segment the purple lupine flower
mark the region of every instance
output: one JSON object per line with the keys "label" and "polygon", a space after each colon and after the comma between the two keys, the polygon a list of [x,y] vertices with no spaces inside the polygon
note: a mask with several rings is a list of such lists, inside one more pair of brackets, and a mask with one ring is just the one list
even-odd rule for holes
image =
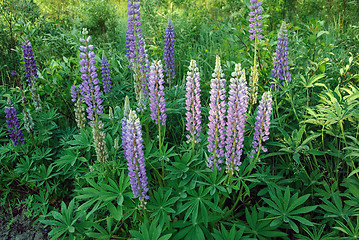
{"label": "purple lupine flower", "polygon": [[75,102],[77,98],[79,91],[78,87],[77,89],[75,85],[72,85],[71,88],[71,92],[72,102]]}
{"label": "purple lupine flower", "polygon": [[213,79],[211,79],[210,101],[210,105],[208,129],[208,150],[210,153],[208,160],[207,166],[212,169],[215,164],[218,170],[221,170],[220,164],[223,162],[221,158],[224,157],[225,137],[225,126],[226,124],[225,119],[226,105],[225,98],[226,98],[225,94],[226,90],[225,91],[226,80],[224,79],[224,75],[221,68],[219,55],[216,58],[216,64],[214,72],[212,75]]}
{"label": "purple lupine flower", "polygon": [[166,111],[164,93],[164,89],[163,70],[162,65],[160,60],[158,61],[154,61],[151,66],[150,69],[149,79],[148,83],[149,91],[149,95],[151,115],[152,120],[157,124],[162,123],[162,125],[165,125],[166,121],[166,116],[167,118]]}
{"label": "purple lupine flower", "polygon": [[241,164],[241,158],[243,146],[244,136],[244,131],[246,120],[246,114],[248,106],[249,97],[248,94],[248,88],[246,84],[245,71],[241,69],[241,64],[235,64],[235,70],[232,74],[232,78],[230,79],[228,103],[227,128],[226,135],[227,135],[226,144],[226,170],[229,174],[233,175],[234,170],[238,171]]}
{"label": "purple lupine flower", "polygon": [[250,0],[251,5],[248,7],[252,10],[251,11],[249,14],[249,23],[250,21],[249,28],[250,36],[249,36],[253,41],[255,38],[259,40],[263,38],[264,37],[260,34],[262,31],[262,24],[261,19],[262,21],[262,14],[261,16],[262,9],[261,5],[263,4],[262,1],[258,0]]}
{"label": "purple lupine flower", "polygon": [[149,70],[149,65],[147,52],[145,49],[145,43],[143,39],[142,31],[141,26],[140,8],[140,4],[139,0],[128,0],[128,6],[127,4],[128,13],[128,23],[126,33],[126,48],[127,52],[126,54],[129,60],[129,66],[133,69],[135,76],[134,75],[135,83],[135,89],[137,100],[139,97],[139,92],[142,90],[145,96],[147,96],[147,88],[148,90],[147,81],[147,77]]}
{"label": "purple lupine flower", "polygon": [[38,94],[37,95],[37,90],[35,86],[36,80],[38,77],[36,63],[33,52],[31,43],[27,38],[23,43],[23,57],[26,75],[27,79],[28,79],[28,83],[30,87],[30,90],[32,94],[34,105],[37,112],[40,112],[42,108],[40,102],[40,98]]}
{"label": "purple lupine flower", "polygon": [[[128,13],[127,11],[128,17],[128,22],[126,34],[126,48],[127,52],[126,54],[129,60],[131,66],[133,63],[133,61],[136,62],[137,58],[138,51],[137,46],[143,46],[144,43],[142,37],[141,21],[140,12],[140,4],[139,0],[128,0],[128,6],[127,4]],[[139,38],[137,43],[137,38]]]}
{"label": "purple lupine flower", "polygon": [[130,111],[123,130],[123,135],[124,133],[123,139],[124,157],[127,159],[128,163],[127,162],[129,172],[130,182],[134,197],[139,197],[140,201],[143,202],[150,197],[147,194],[148,190],[149,190],[147,186],[148,184],[146,173],[144,156],[143,149],[143,142],[140,121],[137,116],[135,111],[131,110]]}
{"label": "purple lupine flower", "polygon": [[80,46],[80,52],[81,50],[80,56],[81,60],[80,61],[80,65],[82,66],[80,70],[82,74],[81,77],[83,81],[79,86],[81,94],[83,98],[87,105],[87,118],[91,120],[95,119],[94,113],[97,114],[102,114],[103,110],[101,94],[97,72],[95,71],[97,70],[96,66],[95,53],[91,50],[95,49],[93,45],[88,45],[91,38],[90,36],[87,36],[88,33],[85,27],[82,32],[84,38],[79,40],[85,44],[85,46]]}
{"label": "purple lupine flower", "polygon": [[10,100],[10,97],[7,101],[7,106],[5,106],[5,111],[4,111],[6,115],[6,121],[9,134],[9,138],[13,141],[15,146],[19,144],[24,144],[26,143],[24,139],[23,134],[20,128],[20,124],[18,119],[17,116],[17,112]]}
{"label": "purple lupine flower", "polygon": [[201,113],[200,106],[201,108],[200,98],[201,94],[200,83],[200,75],[195,60],[191,60],[188,73],[187,71],[186,96],[186,130],[190,132],[187,135],[188,141],[194,143],[200,141],[199,137],[201,129]]}
{"label": "purple lupine flower", "polygon": [[[276,55],[275,59],[273,63],[272,77],[277,79],[283,82],[284,81],[286,80],[287,82],[291,81],[291,74],[289,73],[288,58],[288,36],[286,27],[286,23],[283,21],[278,35],[277,44]],[[272,87],[274,87],[274,85],[272,82]]]}
{"label": "purple lupine flower", "polygon": [[147,109],[146,105],[146,101],[143,91],[140,91],[139,96],[137,100],[137,106],[136,111],[140,113],[141,112],[145,112],[143,111]]}
{"label": "purple lupine flower", "polygon": [[169,19],[168,22],[166,29],[164,40],[164,62],[166,75],[168,78],[168,82],[170,82],[175,76],[175,64],[174,66],[175,58],[175,51],[174,53],[175,48],[174,43],[175,45],[175,34],[173,25],[171,19]]}
{"label": "purple lupine flower", "polygon": [[27,76],[29,86],[31,86],[35,83],[38,76],[37,71],[36,63],[33,52],[31,43],[30,42],[28,39],[25,39],[22,46],[23,52],[23,57],[26,75],[26,78]]}
{"label": "purple lupine flower", "polygon": [[102,59],[101,63],[101,67],[102,79],[103,84],[104,92],[108,93],[112,91],[111,78],[110,72],[109,65],[108,61],[104,53]]}
{"label": "purple lupine flower", "polygon": [[267,152],[267,148],[266,148],[262,145],[265,141],[269,139],[270,119],[272,111],[272,97],[270,92],[267,92],[263,93],[262,98],[259,104],[257,113],[255,126],[254,128],[255,130],[252,145],[253,149],[250,158],[254,158],[256,153],[258,155],[260,150],[263,150],[263,152]]}

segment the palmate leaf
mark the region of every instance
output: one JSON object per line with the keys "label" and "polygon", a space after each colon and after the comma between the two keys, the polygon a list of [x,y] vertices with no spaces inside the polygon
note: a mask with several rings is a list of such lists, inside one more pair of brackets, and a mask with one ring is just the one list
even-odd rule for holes
{"label": "palmate leaf", "polygon": [[178,221],[180,222],[174,222],[173,227],[177,229],[177,234],[174,235],[172,239],[175,240],[179,240],[186,239],[184,240],[191,239],[202,240],[213,239],[213,238],[207,227],[205,227],[202,223],[204,222],[198,221],[198,222],[194,224],[190,222],[184,222]]}
{"label": "palmate leaf", "polygon": [[68,173],[65,175],[73,175],[75,171],[76,172],[81,172],[85,171],[81,169],[82,164],[88,161],[85,157],[80,157],[80,150],[71,149],[67,149],[61,156],[60,158],[56,159],[54,163],[55,165],[58,169],[58,171],[62,170],[63,174]]}
{"label": "palmate leaf", "polygon": [[89,136],[85,131],[86,130],[82,129],[80,130],[80,134],[76,135],[74,135],[74,140],[69,141],[68,143],[73,147],[70,148],[75,149],[86,149],[87,152],[89,152],[91,148],[92,144],[91,145],[91,140]]}
{"label": "palmate leaf", "polygon": [[334,204],[330,201],[328,199],[322,198],[322,201],[326,204],[321,204],[320,206],[324,211],[325,209],[325,217],[338,218],[342,218],[346,220],[347,221],[349,221],[349,217],[354,216],[356,213],[355,209],[348,205],[343,205],[342,199],[340,197],[337,193],[333,193],[332,195],[332,199],[334,203]]}
{"label": "palmate leaf", "polygon": [[108,240],[113,239],[118,237],[113,234],[118,230],[119,227],[116,224],[114,227],[114,222],[112,218],[108,218],[107,220],[106,218],[106,228],[102,227],[100,224],[96,223],[92,223],[92,225],[94,229],[94,231],[87,231],[86,234],[87,236],[92,238],[95,239],[101,239]]}
{"label": "palmate leaf", "polygon": [[337,226],[334,227],[334,229],[336,229],[342,232],[349,237],[342,238],[344,239],[359,239],[359,217],[357,217],[356,222],[356,224],[353,224],[350,219],[347,223],[344,223],[340,221],[336,220]]}
{"label": "palmate leaf", "polygon": [[86,216],[86,220],[95,212],[99,209],[106,207],[116,215],[114,217],[118,219],[118,211],[122,212],[120,208],[116,208],[116,212],[110,203],[115,200],[117,205],[123,205],[124,197],[130,195],[128,194],[130,183],[128,176],[124,174],[123,170],[117,184],[113,179],[107,178],[107,181],[103,181],[98,183],[89,178],[85,180],[90,184],[90,187],[85,187],[81,189],[75,190],[79,195],[75,198],[81,200],[87,200],[77,208],[81,211],[87,212],[92,206],[92,208]]}
{"label": "palmate leaf", "polygon": [[[319,125],[326,126],[328,127],[333,124],[337,124],[341,125],[346,120],[351,120],[352,116],[357,112],[357,107],[359,102],[357,98],[359,97],[358,89],[353,87],[351,89],[342,87],[341,88],[339,84],[334,91],[330,89],[326,88],[323,93],[319,94],[320,100],[321,103],[314,108],[308,109],[308,113],[315,119],[320,122]],[[309,119],[308,123],[318,124]],[[347,95],[343,96],[345,92]]]}
{"label": "palmate leaf", "polygon": [[49,233],[51,240],[59,239],[75,239],[76,230],[81,233],[81,228],[83,231],[83,227],[87,226],[89,227],[88,223],[84,223],[82,224],[78,222],[79,218],[83,215],[83,213],[75,211],[75,203],[74,199],[69,203],[68,208],[64,202],[61,203],[61,213],[53,210],[50,214],[54,220],[41,220],[39,221],[47,225],[50,225],[52,229]]}
{"label": "palmate leaf", "polygon": [[321,225],[319,229],[317,226],[312,226],[310,229],[306,226],[302,226],[302,229],[306,232],[308,236],[306,236],[299,234],[295,235],[296,237],[296,239],[311,240],[333,240],[337,239],[333,236],[338,236],[338,232],[334,231],[333,231],[329,233],[325,234],[324,231],[326,225]]}
{"label": "palmate leaf", "polygon": [[199,175],[199,174],[192,169],[196,169],[196,166],[202,162],[198,161],[198,157],[197,155],[193,156],[189,153],[185,153],[181,156],[177,156],[179,155],[174,156],[175,161],[171,162],[171,165],[167,163],[166,172],[168,173],[164,180],[174,180],[178,181],[179,179],[179,187],[185,187],[193,189],[196,185],[198,181]]}
{"label": "palmate leaf", "polygon": [[218,196],[219,198],[219,194],[214,194],[219,191],[220,192],[228,197],[229,197],[225,188],[222,183],[227,179],[228,175],[223,172],[218,172],[216,168],[213,171],[209,169],[204,170],[207,172],[203,173],[199,173],[199,175],[206,181],[198,181],[198,183],[205,185],[210,189],[210,195],[216,197],[215,201],[219,201]]}
{"label": "palmate leaf", "polygon": [[132,230],[130,230],[131,235],[136,237],[131,239],[136,240],[169,240],[172,235],[172,233],[167,233],[167,234],[163,232],[163,224],[158,224],[157,220],[152,221],[150,225],[147,219],[146,219],[142,225],[140,227],[140,231]]}
{"label": "palmate leaf", "polygon": [[258,212],[256,208],[257,207],[251,207],[251,209],[246,208],[245,213],[246,218],[246,222],[241,223],[237,224],[242,227],[245,227],[245,236],[249,235],[247,236],[253,237],[256,239],[264,240],[265,239],[279,237],[283,237],[287,236],[287,234],[283,232],[282,232],[275,227],[270,226],[270,222],[271,218],[268,218],[268,219],[264,217],[264,212],[262,211]]}
{"label": "palmate leaf", "polygon": [[55,166],[54,164],[50,164],[47,168],[44,164],[41,164],[40,166],[35,169],[38,171],[34,171],[34,173],[31,177],[32,179],[28,181],[31,182],[38,182],[37,186],[39,187],[43,185],[44,183],[48,183],[52,178],[60,174],[58,173],[53,173],[53,171]]}
{"label": "palmate leaf", "polygon": [[300,75],[301,80],[300,82],[302,83],[305,88],[312,88],[316,86],[322,86],[324,85],[320,85],[316,83],[319,80],[325,77],[325,74],[318,74],[320,75],[311,76],[310,78],[306,79],[305,79],[303,75]]}
{"label": "palmate leaf", "polygon": [[270,226],[274,227],[283,223],[287,223],[297,234],[299,232],[299,228],[293,220],[297,221],[305,225],[313,226],[312,222],[298,215],[310,212],[316,209],[317,206],[313,206],[299,207],[304,204],[309,197],[311,195],[309,194],[299,197],[297,192],[291,197],[289,185],[285,190],[284,195],[278,187],[276,192],[272,187],[269,188],[269,192],[271,199],[263,198],[262,197],[263,201],[269,205],[269,207],[263,207],[259,209],[262,211],[267,212],[273,215],[275,219],[271,222]]}
{"label": "palmate leaf", "polygon": [[355,208],[358,213],[359,209],[359,182],[356,177],[349,177],[345,179],[344,180],[342,185],[346,187],[347,189],[345,192],[345,196],[349,198],[349,200],[344,201],[346,205],[347,205],[351,206]]}
{"label": "palmate leaf", "polygon": [[174,214],[176,213],[174,209],[173,208],[174,203],[178,201],[179,197],[174,197],[170,198],[172,191],[172,189],[170,189],[165,192],[164,188],[159,188],[158,191],[154,191],[153,199],[149,202],[147,208],[154,211],[153,212],[150,217],[155,217],[155,218],[159,223],[163,225],[165,222],[167,227],[170,223],[171,218],[169,214]]}
{"label": "palmate leaf", "polygon": [[229,229],[231,230],[227,230],[223,224],[221,224],[220,230],[214,229],[214,233],[212,233],[212,236],[217,240],[250,240],[255,238],[251,238],[248,236],[243,236],[245,229],[245,227],[240,227],[238,230],[236,226],[231,226],[233,227]]}
{"label": "palmate leaf", "polygon": [[211,202],[211,198],[209,194],[210,189],[206,188],[205,190],[203,186],[200,186],[198,190],[197,189],[189,190],[188,191],[189,196],[184,200],[185,203],[178,208],[177,215],[182,214],[180,213],[185,212],[184,219],[182,220],[186,221],[190,216],[193,224],[197,224],[199,220],[204,222],[205,226],[209,225],[208,224],[208,220],[209,210],[215,211],[217,213],[222,214],[223,212],[218,206],[218,205]]}

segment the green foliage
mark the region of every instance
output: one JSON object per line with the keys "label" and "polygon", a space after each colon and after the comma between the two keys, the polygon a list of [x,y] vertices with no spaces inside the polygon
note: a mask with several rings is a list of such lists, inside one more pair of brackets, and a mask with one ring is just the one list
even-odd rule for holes
{"label": "green foliage", "polygon": [[243,236],[245,228],[241,228],[238,231],[236,226],[234,226],[228,231],[222,223],[221,226],[220,230],[214,229],[214,233],[212,234],[215,239],[222,240],[238,240],[251,239],[251,238]]}
{"label": "green foliage", "polygon": [[167,240],[171,238],[172,233],[166,234],[164,236],[163,231],[163,224],[158,224],[156,220],[151,222],[151,224],[146,220],[140,227],[140,231],[138,231],[130,230],[130,233],[136,237],[132,239],[147,240]]}
{"label": "green foliage", "polygon": [[312,222],[305,218],[297,215],[303,214],[314,211],[317,206],[313,206],[299,207],[303,205],[310,196],[309,194],[299,197],[297,192],[292,197],[290,193],[290,188],[288,185],[283,195],[282,192],[278,187],[276,192],[271,186],[269,189],[269,193],[272,199],[263,198],[263,201],[270,206],[270,208],[262,207],[261,210],[269,213],[273,215],[273,220],[269,226],[280,226],[283,222],[290,225],[291,228],[297,233],[299,232],[299,228],[293,220],[300,222],[302,224],[309,226],[313,226]]}
{"label": "green foliage", "polygon": [[[118,47],[117,42],[119,42],[119,36],[125,32],[119,30],[124,28],[120,26],[123,25],[118,16],[119,13],[116,9],[116,4],[115,4],[105,0],[95,0],[97,1],[88,0],[86,1],[81,1],[80,8],[80,18],[77,23],[78,29],[84,28],[84,27],[88,29],[92,36],[96,36],[95,40],[95,44],[100,47],[104,47],[109,44],[114,44],[112,48]],[[123,43],[121,46],[124,47]]]}
{"label": "green foliage", "polygon": [[[356,17],[359,6],[355,1],[335,0],[263,1],[263,23],[264,39],[258,43],[259,94],[270,89],[273,95],[273,113],[271,119],[270,139],[265,144],[269,152],[260,154],[256,163],[250,159],[257,105],[251,106],[247,114],[243,149],[240,168],[230,176],[223,165],[220,171],[207,169],[207,135],[209,91],[216,54],[220,56],[227,83],[235,63],[241,63],[248,81],[253,57],[253,43],[248,37],[249,0],[173,0],[155,0],[141,1],[142,28],[150,60],[163,59],[163,37],[168,19],[172,19],[175,31],[176,75],[171,88],[165,83],[167,118],[163,147],[159,148],[156,127],[151,120],[149,108],[139,114],[143,133],[145,162],[149,185],[149,198],[146,203],[134,198],[121,143],[123,110],[123,99],[128,94],[132,109],[138,107],[134,97],[132,70],[129,68],[125,50],[126,10],[127,1],[29,0],[5,0],[0,3],[0,151],[0,213],[12,212],[16,208],[26,209],[28,216],[51,228],[50,239],[141,239],[145,240],[188,239],[230,240],[251,239],[357,239],[359,234],[359,127],[359,58],[359,30]],[[70,92],[71,86],[82,82],[79,63],[80,29],[87,27],[94,41],[99,80],[101,53],[105,53],[109,59],[113,89],[112,93],[102,95],[105,113],[98,118],[102,121],[108,160],[104,164],[97,161],[91,125],[87,124],[83,129],[76,128]],[[186,141],[186,88],[185,79],[190,59],[197,60],[201,78],[202,130],[200,138],[194,149]],[[289,63],[292,80],[277,90],[270,88],[271,73],[279,26],[283,19],[288,23],[289,43]],[[32,43],[38,70],[37,88],[43,108],[41,112],[35,111],[23,67],[21,43],[27,37]],[[4,112],[7,96],[14,103],[27,144],[15,146],[9,141]],[[29,110],[34,122],[34,129],[28,133],[24,127],[24,108]],[[10,75],[12,69],[19,73],[19,79]],[[22,92],[27,101],[21,104]],[[113,117],[109,113],[109,106],[113,111]]]}
{"label": "green foliage", "polygon": [[54,219],[55,220],[42,220],[43,223],[53,226],[52,231],[48,234],[53,237],[50,239],[75,239],[75,232],[80,230],[80,226],[84,225],[78,222],[82,214],[78,213],[74,215],[75,207],[75,203],[74,199],[69,203],[68,208],[64,202],[61,203],[61,213],[54,211],[50,212],[50,213]]}
{"label": "green foliage", "polygon": [[264,212],[262,211],[257,211],[256,207],[251,207],[251,213],[248,208],[246,208],[245,213],[246,222],[242,223],[240,223],[240,225],[245,226],[245,231],[248,235],[253,237],[256,239],[264,239],[278,237],[285,237],[287,234],[276,229],[276,227],[270,225],[270,217],[269,219],[264,217]]}
{"label": "green foliage", "polygon": [[356,225],[353,225],[353,224],[350,220],[345,223],[338,221],[336,221],[337,225],[334,228],[344,233],[346,237],[343,239],[358,239],[359,237],[359,220],[357,216],[357,218]]}

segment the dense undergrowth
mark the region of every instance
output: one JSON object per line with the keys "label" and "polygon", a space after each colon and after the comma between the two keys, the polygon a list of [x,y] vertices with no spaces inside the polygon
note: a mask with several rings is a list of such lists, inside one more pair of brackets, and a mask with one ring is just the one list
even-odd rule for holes
{"label": "dense undergrowth", "polygon": [[[53,239],[226,239],[359,239],[359,70],[359,27],[357,23],[359,3],[346,0],[262,1],[262,40],[250,38],[248,15],[252,1],[241,0],[192,1],[143,1],[140,8],[143,38],[151,71],[146,76],[139,66],[147,62],[138,58],[130,61],[126,55],[127,1],[65,1],[62,5],[56,1],[20,1],[6,0],[1,3],[0,28],[1,123],[0,128],[0,213],[6,213],[18,208],[27,209],[27,215],[52,228],[50,235]],[[230,96],[233,82],[238,84],[241,110],[238,118],[243,119],[242,142],[228,147],[231,113]],[[279,41],[278,37],[283,19],[286,23],[288,38],[288,62],[290,78],[276,79],[272,72]],[[164,72],[162,81],[161,68],[166,68],[163,49],[170,44],[164,42],[169,17],[172,21],[175,36],[173,80]],[[218,95],[223,94],[223,126],[214,124],[214,120],[222,121],[212,94],[218,86],[216,80],[225,79],[226,85]],[[107,56],[111,79],[111,91],[104,91],[101,68],[103,56]],[[185,114],[193,108],[185,108],[192,100],[189,91],[197,88],[196,95],[197,123],[187,127],[191,118]],[[10,127],[21,130],[22,137],[15,141],[19,130],[10,137],[9,117],[16,110],[19,125]],[[86,95],[84,79],[99,79],[99,87]],[[234,160],[225,163],[232,149],[241,150],[235,167]],[[97,69],[85,70],[82,66],[90,66],[96,60]],[[150,101],[164,98],[165,107]],[[23,43],[34,53],[27,52],[24,59]],[[142,182],[134,187],[135,181],[131,172]],[[89,117],[89,103],[93,105],[93,115]],[[139,85],[146,78],[147,88]],[[149,98],[140,93],[148,90]],[[127,166],[132,158],[134,166]],[[29,61],[34,54],[35,63]],[[139,103],[143,99],[146,109]],[[125,104],[126,95],[130,100]]]}

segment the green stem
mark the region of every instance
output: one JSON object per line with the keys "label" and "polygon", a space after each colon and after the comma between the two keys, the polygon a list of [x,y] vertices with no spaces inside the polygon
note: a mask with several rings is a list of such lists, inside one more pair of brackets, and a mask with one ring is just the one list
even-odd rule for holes
{"label": "green stem", "polygon": [[299,161],[299,162],[301,166],[304,170],[309,180],[312,181],[306,170],[301,161]]}
{"label": "green stem", "polygon": [[149,132],[149,128],[148,123],[145,124],[146,136],[146,144],[144,145],[147,145],[149,143],[150,139]]}
{"label": "green stem", "polygon": [[[322,127],[322,143],[323,151],[325,150],[324,137],[324,124]],[[325,162],[328,173],[329,171],[329,166],[328,161],[326,155],[327,154],[324,154]],[[331,173],[332,175],[332,172]]]}
{"label": "green stem", "polygon": [[143,208],[142,211],[145,219],[149,222],[149,218],[147,212],[145,208]]}
{"label": "green stem", "polygon": [[162,176],[156,168],[152,165],[150,161],[146,162],[153,168],[151,169],[155,169],[154,170],[157,175],[159,182],[160,186],[163,187],[163,177]]}
{"label": "green stem", "polygon": [[159,150],[161,154],[162,152],[161,137],[161,127],[160,118],[158,115],[158,128],[159,136],[158,134],[159,142]]}
{"label": "green stem", "polygon": [[240,191],[236,200],[236,201],[230,210],[230,211],[227,212],[223,218],[224,219],[225,219],[230,216],[230,215],[234,210],[237,206],[239,202],[240,198],[241,200],[243,188],[243,184],[242,183],[240,190]]}
{"label": "green stem", "polygon": [[286,93],[289,98],[293,111],[296,118],[299,123],[299,119],[296,111],[294,105],[292,98],[292,96],[288,93]]}
{"label": "green stem", "polygon": [[94,221],[94,223],[96,223],[109,219],[113,218],[113,216],[110,216],[108,217]]}

